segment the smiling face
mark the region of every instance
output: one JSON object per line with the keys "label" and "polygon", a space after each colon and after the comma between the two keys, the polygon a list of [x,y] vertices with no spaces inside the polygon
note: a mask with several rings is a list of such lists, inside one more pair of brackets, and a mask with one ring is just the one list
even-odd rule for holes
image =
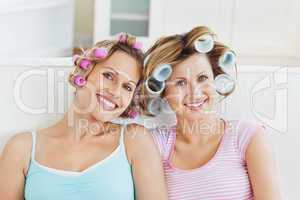
{"label": "smiling face", "polygon": [[206,55],[202,54],[194,54],[189,57],[183,61],[173,67],[173,72],[171,76],[167,81],[165,90],[164,97],[168,102],[171,107],[175,112],[178,120],[183,119],[195,120],[203,118],[207,116],[213,108],[214,103],[216,95],[215,89],[213,83],[214,78],[212,68]]}
{"label": "smiling face", "polygon": [[124,52],[120,51],[116,51],[111,56],[101,63],[97,63],[92,72],[89,74],[86,87],[78,90],[76,96],[77,98],[76,103],[77,107],[84,108],[89,107],[89,111],[94,118],[103,122],[109,121],[120,116],[130,104],[138,82],[141,77],[141,68],[136,59]]}

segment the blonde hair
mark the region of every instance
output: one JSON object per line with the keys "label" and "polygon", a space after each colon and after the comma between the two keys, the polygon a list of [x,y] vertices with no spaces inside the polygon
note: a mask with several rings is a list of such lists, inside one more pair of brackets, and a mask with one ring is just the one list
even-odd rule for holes
{"label": "blonde hair", "polygon": [[[88,78],[88,76],[94,68],[94,66],[98,63],[102,62],[110,57],[114,52],[118,51],[122,51],[126,53],[136,59],[140,67],[143,67],[144,52],[143,54],[142,50],[133,48],[134,43],[136,42],[136,38],[135,37],[128,34],[126,34],[126,39],[123,43],[117,40],[104,40],[96,43],[93,47],[88,49],[84,51],[84,50],[79,54],[74,62],[75,69],[74,69],[73,73],[70,74],[70,77],[77,72],[79,73],[82,71],[80,67],[80,62],[84,59],[91,61],[92,65],[92,69],[83,74],[85,76],[84,77]],[[103,59],[104,58],[98,58],[93,55],[93,51],[97,48],[104,48],[108,51],[108,55]],[[73,84],[72,80],[70,83]]]}
{"label": "blonde hair", "polygon": [[[220,42],[216,41],[216,34],[206,26],[199,26],[194,28],[190,31],[184,34],[180,35],[179,34],[163,37],[157,40],[153,46],[146,52],[145,57],[144,65],[143,74],[145,80],[149,77],[155,68],[161,64],[170,64],[172,67],[177,64],[181,62],[193,54],[198,53],[194,47],[194,43],[202,36],[209,34],[214,38],[214,46],[212,50],[206,54],[207,57],[212,67],[214,78],[220,74],[226,74],[220,67],[218,63],[220,58],[225,52],[230,51],[234,53],[229,47],[224,44]],[[144,84],[141,91],[142,96],[144,97],[141,103],[144,109],[146,108],[146,101],[147,93]],[[227,97],[230,93],[223,96]]]}
{"label": "blonde hair", "polygon": [[[136,37],[126,33],[122,33],[125,39],[126,40],[120,41],[119,39],[113,40],[104,40],[96,43],[93,47],[81,52],[74,60],[74,65],[75,69],[73,71],[69,76],[69,83],[75,87],[78,87],[74,83],[74,77],[77,73],[81,75],[87,80],[89,75],[91,74],[97,64],[102,62],[110,57],[113,53],[117,51],[121,51],[126,53],[136,59],[138,66],[142,68],[143,66],[144,54],[142,50],[138,48],[134,48],[134,44],[137,42]],[[142,78],[140,79],[136,88],[131,104],[121,116],[126,117],[128,112],[133,108],[138,106],[138,103],[136,99],[137,93],[141,83],[142,83]],[[98,58],[94,56],[94,50],[98,48],[105,48],[107,51],[107,56],[104,58]],[[83,70],[80,66],[80,62],[85,59],[91,62],[91,66],[89,70]],[[142,73],[141,76],[142,77]]]}

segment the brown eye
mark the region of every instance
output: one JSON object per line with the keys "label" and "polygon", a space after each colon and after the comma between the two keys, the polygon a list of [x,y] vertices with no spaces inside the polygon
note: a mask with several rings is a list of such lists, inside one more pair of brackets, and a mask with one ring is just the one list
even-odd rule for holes
{"label": "brown eye", "polygon": [[207,80],[209,78],[205,75],[200,75],[197,80],[199,81],[197,82],[203,82]]}
{"label": "brown eye", "polygon": [[184,80],[180,80],[176,82],[176,86],[180,86],[181,87],[186,85],[186,81]]}
{"label": "brown eye", "polygon": [[104,72],[103,75],[106,79],[113,80],[113,74],[109,72]]}
{"label": "brown eye", "polygon": [[133,91],[133,87],[129,85],[125,84],[124,84],[123,88],[129,92],[132,92]]}

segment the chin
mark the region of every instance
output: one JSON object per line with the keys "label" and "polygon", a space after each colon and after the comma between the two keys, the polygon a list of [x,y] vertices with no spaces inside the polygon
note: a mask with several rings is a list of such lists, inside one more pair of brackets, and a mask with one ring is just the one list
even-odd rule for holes
{"label": "chin", "polygon": [[192,120],[201,120],[207,117],[208,117],[208,115],[204,113],[201,113],[197,112],[199,113],[191,112],[185,112],[183,116],[185,119]]}
{"label": "chin", "polygon": [[92,115],[96,121],[100,121],[104,123],[107,122],[111,121],[119,117],[122,114],[117,113],[119,114],[115,113],[109,113],[107,112],[105,113],[97,111],[95,112],[93,112]]}

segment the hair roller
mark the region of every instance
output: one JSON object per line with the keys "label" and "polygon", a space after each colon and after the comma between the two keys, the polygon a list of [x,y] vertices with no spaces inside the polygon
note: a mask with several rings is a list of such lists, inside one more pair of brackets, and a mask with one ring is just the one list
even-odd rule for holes
{"label": "hair roller", "polygon": [[122,32],[120,33],[118,33],[117,36],[117,41],[121,43],[126,43],[127,38],[127,34]]}
{"label": "hair roller", "polygon": [[227,51],[219,58],[219,62],[218,63],[220,67],[224,70],[226,70],[234,67],[234,66],[236,62],[236,55],[233,53],[234,52],[229,50]]}
{"label": "hair roller", "polygon": [[92,63],[91,62],[91,61],[85,58],[81,60],[80,59],[79,66],[80,68],[84,70],[86,70],[90,69]]}
{"label": "hair roller", "polygon": [[85,78],[84,77],[84,76],[78,74],[76,75],[71,74],[69,78],[70,83],[75,87],[78,88],[84,87],[82,86],[86,85],[87,82]]}
{"label": "hair roller", "polygon": [[236,82],[230,75],[226,74],[220,74],[215,77],[214,82],[216,91],[221,95],[225,96],[231,93],[235,89],[236,83]]}
{"label": "hair roller", "polygon": [[156,115],[160,114],[160,113],[162,109],[163,100],[159,97],[155,98],[153,98],[148,101],[147,106],[147,110],[150,114],[155,116]]}
{"label": "hair roller", "polygon": [[143,46],[142,42],[138,41],[137,41],[136,37],[133,36],[127,33],[124,33],[122,32],[117,34],[117,42],[122,44],[130,46],[133,49],[138,50],[142,50]]}
{"label": "hair roller", "polygon": [[106,58],[108,55],[108,50],[106,48],[102,47],[97,47],[99,48],[95,48],[93,51],[93,54],[95,58],[102,59]]}
{"label": "hair roller", "polygon": [[[192,29],[192,30],[184,34],[183,35],[184,51],[189,55],[200,51],[200,53],[204,52],[206,53],[210,51],[214,43],[212,42],[214,41],[216,36],[214,32],[209,28],[205,26],[199,26]],[[197,45],[195,44],[198,43]]]}
{"label": "hair roller", "polygon": [[132,119],[136,118],[138,115],[138,113],[135,109],[131,108],[126,112],[126,114],[127,116]]}
{"label": "hair roller", "polygon": [[194,48],[197,52],[202,53],[207,53],[211,51],[213,49],[214,45],[214,40],[212,36],[213,35],[207,34],[205,34],[201,36],[194,42]]}
{"label": "hair roller", "polygon": [[159,96],[163,91],[165,87],[165,82],[163,81],[158,81],[152,77],[149,77],[145,82],[145,86],[146,90],[150,96]]}
{"label": "hair roller", "polygon": [[77,60],[79,59],[79,55],[75,54],[74,56],[73,54],[72,61],[74,65],[77,65]]}
{"label": "hair roller", "polygon": [[141,50],[143,46],[143,44],[141,42],[137,41],[136,41],[132,44],[132,48],[136,49],[137,50]]}
{"label": "hair roller", "polygon": [[167,64],[163,64],[158,66],[157,66],[152,73],[152,75],[151,76],[158,81],[162,82],[167,80],[170,76],[172,72],[172,68],[171,65]]}

